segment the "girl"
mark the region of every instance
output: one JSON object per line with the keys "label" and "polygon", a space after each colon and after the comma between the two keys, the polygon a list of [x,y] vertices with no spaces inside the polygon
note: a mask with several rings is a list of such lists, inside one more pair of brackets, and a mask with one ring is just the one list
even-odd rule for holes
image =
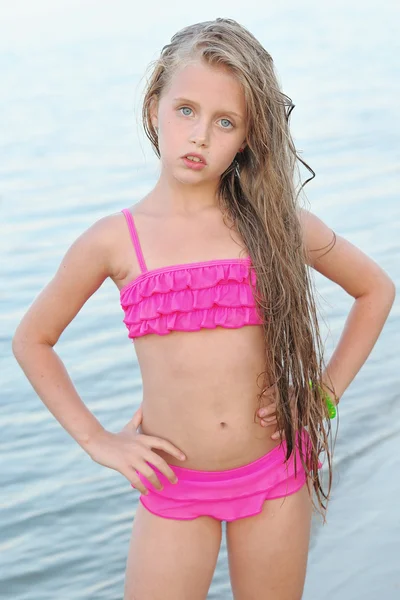
{"label": "girl", "polygon": [[[293,175],[297,156],[287,123],[293,106],[279,88],[271,57],[250,32],[231,19],[218,19],[183,28],[164,48],[155,64],[144,95],[143,126],[162,165],[157,185],[136,205],[100,219],[77,239],[66,254],[56,274],[25,315],[13,337],[13,352],[43,403],[95,462],[120,472],[141,494],[134,521],[125,581],[125,600],[205,600],[213,576],[221,541],[221,521],[226,521],[227,549],[234,600],[262,599],[294,600],[301,598],[305,579],[312,511],[315,506],[325,521],[332,473],[328,436],[337,403],[371,352],[394,301],[394,283],[378,265],[312,214],[298,207]],[[108,276],[118,287],[128,335],[134,342],[143,380],[143,404],[119,434],[105,430],[84,405],[53,348],[64,329]],[[344,332],[327,366],[324,361],[311,283],[310,266],[338,284],[355,298]],[[328,458],[329,486],[326,494],[320,485],[321,452]],[[269,413],[261,428],[262,409]]]}

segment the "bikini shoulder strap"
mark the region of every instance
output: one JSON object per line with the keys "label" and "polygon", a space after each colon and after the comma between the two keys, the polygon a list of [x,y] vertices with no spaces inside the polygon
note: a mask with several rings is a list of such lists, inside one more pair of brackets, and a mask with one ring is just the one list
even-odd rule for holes
{"label": "bikini shoulder strap", "polygon": [[131,238],[134,246],[137,258],[142,272],[148,271],[144,259],[136,228],[133,217],[129,209],[126,208],[121,211],[124,215],[126,219],[128,226]]}

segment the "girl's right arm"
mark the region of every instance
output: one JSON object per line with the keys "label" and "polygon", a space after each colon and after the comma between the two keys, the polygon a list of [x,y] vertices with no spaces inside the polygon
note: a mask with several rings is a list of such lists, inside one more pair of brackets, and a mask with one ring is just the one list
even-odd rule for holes
{"label": "girl's right arm", "polygon": [[21,321],[14,334],[12,345],[14,355],[38,395],[49,410],[65,429],[96,462],[117,470],[127,477],[132,484],[144,493],[146,489],[141,483],[135,472],[137,468],[157,487],[158,478],[144,460],[152,461],[172,481],[175,477],[174,473],[163,459],[151,451],[150,446],[158,447],[176,456],[180,454],[179,450],[165,440],[135,433],[131,426],[127,426],[118,434],[113,434],[105,430],[79,397],[63,363],[53,348],[62,333],[84,304],[100,286],[108,276],[114,276],[118,267],[113,263],[116,234],[115,216],[110,216],[99,220],[76,240],[66,253],[54,277],[38,296]]}
{"label": "girl's right arm", "polygon": [[63,364],[53,348],[62,333],[88,299],[100,286],[107,277],[112,274],[110,260],[112,238],[107,228],[107,216],[93,225],[74,242],[65,255],[54,277],[38,296],[22,319],[14,334],[12,345],[14,355],[38,395],[50,411],[73,438],[86,450],[93,439],[102,429],[100,423],[81,401]]}

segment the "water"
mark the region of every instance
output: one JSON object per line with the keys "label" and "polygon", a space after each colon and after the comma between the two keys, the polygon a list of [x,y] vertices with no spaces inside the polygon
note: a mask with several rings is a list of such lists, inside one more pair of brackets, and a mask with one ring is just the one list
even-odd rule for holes
{"label": "water", "polygon": [[[255,33],[273,56],[283,88],[296,105],[291,117],[292,134],[303,159],[316,171],[317,177],[305,190],[313,212],[372,257],[399,283],[399,124],[396,102],[400,92],[398,27],[400,8],[392,3],[345,3],[290,2],[269,9],[251,0],[242,10],[222,1],[216,13],[210,1],[197,6],[140,6],[124,1],[87,3],[73,1],[52,3],[41,1],[0,8],[0,64],[2,83],[0,106],[1,236],[0,293],[1,411],[0,597],[15,600],[116,600],[122,598],[124,571],[132,520],[139,496],[122,476],[93,463],[52,417],[34,393],[11,353],[11,338],[21,316],[53,274],[70,243],[95,220],[139,200],[155,183],[158,164],[139,126],[140,91],[146,66],[175,31],[188,23],[231,15]],[[311,600],[323,593],[326,600],[397,599],[400,594],[398,494],[400,490],[399,449],[400,422],[398,349],[400,308],[398,299],[369,359],[341,400],[339,437],[336,444],[334,485],[326,527],[314,522],[304,599]],[[56,347],[83,399],[105,427],[115,431],[126,423],[141,402],[141,379],[132,344],[128,341],[114,283],[105,281],[61,337]],[[330,329],[328,356],[338,339],[353,300],[336,285],[316,273],[320,304]],[[224,540],[208,598],[231,599],[226,548]]]}

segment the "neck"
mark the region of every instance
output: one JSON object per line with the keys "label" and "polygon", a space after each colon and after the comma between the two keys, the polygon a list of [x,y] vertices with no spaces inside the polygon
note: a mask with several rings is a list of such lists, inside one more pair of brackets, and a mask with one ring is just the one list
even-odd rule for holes
{"label": "neck", "polygon": [[174,177],[168,176],[163,170],[159,179],[152,192],[153,204],[156,203],[162,213],[169,214],[176,214],[189,215],[212,209],[219,208],[220,204],[217,192],[219,182],[211,181],[203,182],[196,185],[184,183]]}

